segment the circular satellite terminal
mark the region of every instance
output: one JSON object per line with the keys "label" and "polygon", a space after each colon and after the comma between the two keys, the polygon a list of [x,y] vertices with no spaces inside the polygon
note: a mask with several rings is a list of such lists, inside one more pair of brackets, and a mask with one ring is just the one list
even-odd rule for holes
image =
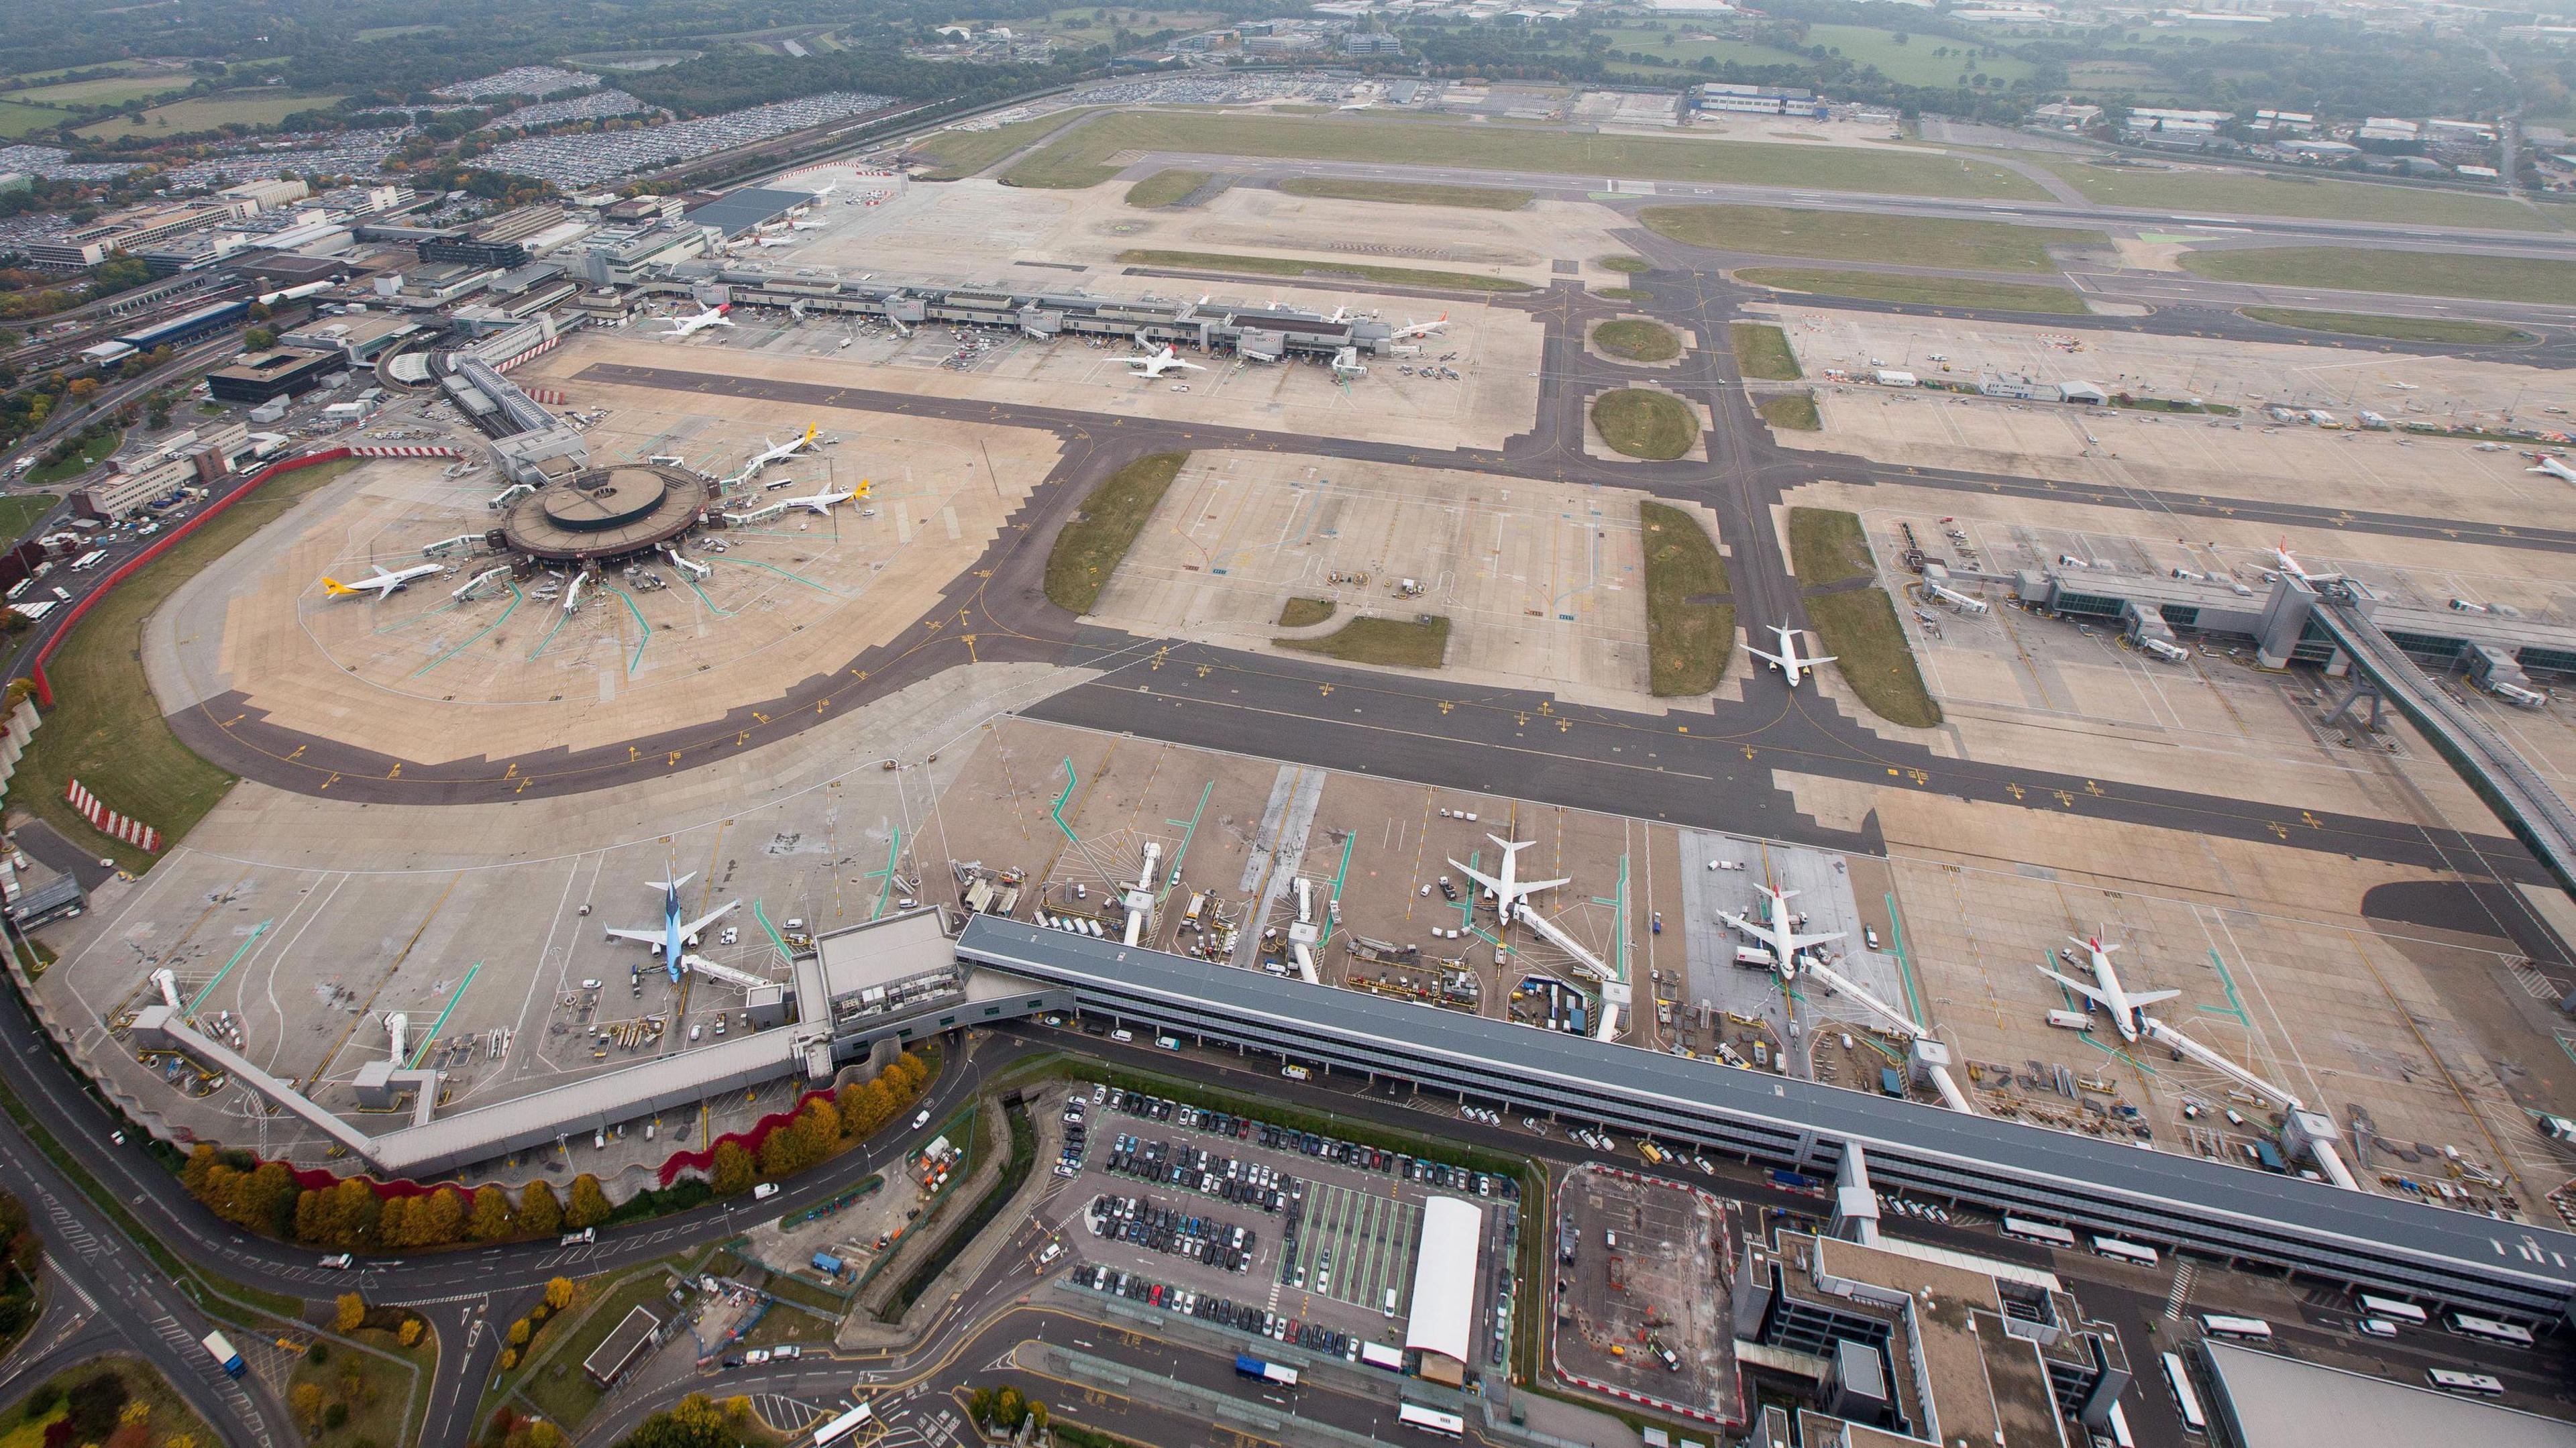
{"label": "circular satellite terminal", "polygon": [[552,562],[604,561],[651,550],[689,531],[715,499],[714,485],[692,473],[659,465],[625,464],[583,472],[523,497],[510,507],[502,527],[505,541],[514,552]]}

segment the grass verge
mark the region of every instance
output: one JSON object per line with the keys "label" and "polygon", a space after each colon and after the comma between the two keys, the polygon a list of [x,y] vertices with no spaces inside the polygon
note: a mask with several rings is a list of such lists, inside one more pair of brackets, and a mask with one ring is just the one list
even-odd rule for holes
{"label": "grass verge", "polygon": [[354,459],[300,469],[272,479],[113,590],[75,629],[48,668],[58,700],[35,735],[10,784],[7,800],[47,820],[71,839],[137,873],[149,867],[153,857],[99,832],[62,800],[67,781],[75,776],[112,808],[152,825],[174,844],[225,795],[236,778],[188,751],[170,731],[150,691],[139,655],[141,623],[181,585],[311,493],[358,465]]}
{"label": "grass verge", "polygon": [[2218,212],[2526,230],[2547,230],[2551,223],[2529,209],[2504,198],[2444,189],[2212,170],[2170,171],[2140,167],[2106,167],[2071,160],[2040,162],[2095,203],[2190,212]]}
{"label": "grass verge", "polygon": [[1783,329],[1777,325],[1737,322],[1730,326],[1730,341],[1741,374],[1748,379],[1786,381],[1799,379],[1803,374]]}
{"label": "grass verge", "polygon": [[1786,268],[1747,268],[1736,271],[1736,278],[1747,283],[1784,290],[1926,306],[2079,315],[2087,311],[2079,295],[2070,288],[2036,284],[1995,282],[1960,278],[1885,274],[1872,272]]}
{"label": "grass verge", "polygon": [[1622,318],[1600,324],[1592,334],[1593,343],[1602,351],[1616,357],[1639,362],[1664,362],[1679,356],[1682,350],[1679,337],[1668,328],[1658,323],[1632,318]]}
{"label": "grass verge", "polygon": [[1503,211],[1518,210],[1534,200],[1534,193],[1526,190],[1320,177],[1292,177],[1280,183],[1278,190],[1300,196]]}
{"label": "grass verge", "polygon": [[1408,620],[1368,617],[1354,618],[1335,633],[1321,638],[1301,639],[1274,638],[1271,643],[1281,648],[1324,655],[1347,662],[1436,670],[1443,665],[1451,621],[1443,616],[1425,616]]}
{"label": "grass verge", "polygon": [[2052,273],[2059,269],[2048,253],[2049,246],[2108,246],[2108,238],[2101,232],[2024,227],[2000,222],[1929,220],[1915,217],[1765,206],[1650,206],[1639,211],[1639,220],[1658,234],[1685,244],[1720,251],[1841,261],[1901,262],[1913,266]]}
{"label": "grass verge", "polygon": [[1808,618],[1845,679],[1866,706],[1891,723],[1924,729],[1940,724],[1943,714],[1927,692],[1891,600],[1885,590],[1874,587],[1808,599]]}
{"label": "grass verge", "polygon": [[2188,252],[2180,260],[2185,270],[2208,279],[2320,289],[2531,302],[2562,305],[2576,303],[2576,263],[2543,259],[2401,250],[2376,250],[2336,247],[2270,247],[2240,250]]}
{"label": "grass verge", "polygon": [[1127,205],[1142,208],[1155,208],[1173,205],[1188,197],[1212,178],[1212,173],[1185,169],[1168,169],[1156,173],[1132,185],[1124,198]]}
{"label": "grass verge", "polygon": [[1867,149],[1766,142],[1711,144],[1694,139],[1615,135],[1388,117],[1322,117],[1121,111],[1060,137],[1004,176],[1015,185],[1076,188],[1098,184],[1116,175],[1108,158],[1127,150],[1405,165],[1425,165],[1590,176],[1778,185],[1871,193],[2046,200],[2039,185],[1995,163],[1899,149]]}
{"label": "grass verge", "polygon": [[1765,423],[1776,429],[1807,431],[1821,431],[1820,415],[1812,391],[1802,391],[1773,395],[1756,404],[1756,411]]}
{"label": "grass verge", "polygon": [[1726,566],[1714,542],[1692,514],[1668,504],[1648,500],[1640,504],[1647,589],[1647,641],[1650,659],[1651,691],[1657,698],[1701,695],[1715,688],[1726,667],[1733,643],[1735,612],[1732,602],[1696,601],[1731,591]]}
{"label": "grass verge", "polygon": [[31,469],[25,480],[29,485],[41,486],[69,480],[81,475],[114,453],[124,438],[123,430],[112,428],[85,442],[75,452],[58,463],[41,464]]}
{"label": "grass verge", "polygon": [[[556,1315],[531,1345],[532,1351],[511,1391],[569,1432],[575,1430],[595,1408],[602,1394],[581,1369],[581,1364],[635,1307],[658,1301],[667,1292],[669,1280],[663,1264],[657,1264],[601,1292],[595,1280],[577,1284],[587,1301]],[[554,1330],[569,1322],[569,1333]]]}
{"label": "grass verge", "polygon": [[2266,307],[2245,307],[2238,310],[2251,319],[2304,330],[2396,340],[2448,344],[2489,344],[2525,340],[2531,335],[2502,324],[2454,319],[2387,316]]}
{"label": "grass verge", "polygon": [[1187,453],[1152,454],[1123,467],[1099,484],[1085,501],[1080,513],[1059,534],[1048,557],[1043,589],[1050,601],[1074,614],[1086,614],[1096,605],[1099,594],[1163,497]]}
{"label": "grass verge", "polygon": [[1688,406],[1670,394],[1641,388],[1624,388],[1604,393],[1592,403],[1591,420],[1609,446],[1625,456],[1648,460],[1674,460],[1685,456],[1700,438],[1700,421]]}
{"label": "grass verge", "polygon": [[1654,293],[1647,289],[1628,287],[1598,288],[1593,294],[1605,299],[1636,303],[1643,303],[1653,300]]}
{"label": "grass verge", "polygon": [[1611,271],[1630,274],[1640,274],[1651,270],[1651,263],[1642,258],[1631,255],[1612,255],[1596,259],[1596,265]]}
{"label": "grass verge", "polygon": [[1503,277],[1374,265],[1363,263],[1147,249],[1122,250],[1117,259],[1125,264],[1236,272],[1293,278],[1356,279],[1400,285],[1488,292],[1518,292],[1534,290],[1531,284]]}
{"label": "grass verge", "polygon": [[1799,507],[1790,509],[1789,522],[1791,554],[1798,583],[1809,588],[1875,576],[1875,567],[1858,516],[1846,511]]}
{"label": "grass verge", "polygon": [[1287,601],[1278,620],[1278,626],[1289,628],[1310,627],[1328,621],[1336,612],[1337,604],[1330,600],[1296,597]]}
{"label": "grass verge", "polygon": [[955,180],[970,176],[1022,149],[1035,144],[1091,112],[1091,108],[1081,108],[979,131],[949,130],[931,136],[912,149],[941,163],[935,168],[921,173],[923,179],[939,181]]}
{"label": "grass verge", "polygon": [[[81,1361],[36,1384],[10,1404],[11,1425],[0,1441],[10,1448],[33,1448],[57,1442],[99,1442],[134,1448],[159,1448],[185,1439],[201,1448],[226,1441],[206,1424],[158,1371],[137,1358],[118,1354]],[[105,1423],[70,1424],[69,1390],[105,1374],[114,1376],[123,1387],[125,1406]],[[41,1396],[50,1403],[42,1412],[26,1412],[21,1406]],[[120,1420],[125,1412],[134,1412],[141,1409],[132,1426],[140,1430],[130,1434]]]}
{"label": "grass verge", "polygon": [[[321,1392],[327,1408],[339,1409],[338,1427],[326,1416],[323,1431],[304,1435],[309,1448],[353,1448],[360,1443],[400,1443],[410,1439],[405,1411],[413,1396],[413,1383],[427,1384],[438,1357],[438,1338],[426,1332],[413,1347],[404,1348],[393,1331],[363,1328],[347,1336],[392,1357],[394,1361],[338,1343],[319,1340],[296,1363],[289,1377],[290,1412],[294,1387],[309,1383]],[[322,1351],[326,1360],[316,1364],[312,1353]]]}
{"label": "grass verge", "polygon": [[1005,1104],[1010,1136],[1010,1153],[999,1178],[965,1218],[955,1224],[933,1252],[924,1258],[901,1283],[880,1315],[887,1321],[899,1320],[907,1309],[1003,1210],[1034,1167],[1036,1134],[1024,1102],[1015,1099]]}

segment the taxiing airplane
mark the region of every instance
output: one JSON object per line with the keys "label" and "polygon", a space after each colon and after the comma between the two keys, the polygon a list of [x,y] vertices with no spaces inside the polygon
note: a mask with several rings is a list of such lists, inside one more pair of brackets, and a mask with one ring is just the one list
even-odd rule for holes
{"label": "taxiing airplane", "polygon": [[1401,341],[1435,335],[1450,322],[1445,312],[1431,323],[1416,323],[1408,321],[1406,326],[1391,333],[1391,341]]}
{"label": "taxiing airplane", "polygon": [[1781,653],[1775,654],[1748,647],[1748,652],[1767,661],[1784,672],[1788,685],[1794,690],[1805,675],[1821,664],[1835,661],[1835,656],[1802,656],[1799,649],[1799,631],[1775,624],[1771,630],[1781,638]]}
{"label": "taxiing airplane", "polygon": [[1801,935],[1793,929],[1787,902],[1799,892],[1779,890],[1763,883],[1754,887],[1757,893],[1767,904],[1763,919],[1758,921],[1724,911],[1718,912],[1718,918],[1730,927],[1764,942],[1773,952],[1776,972],[1785,979],[1795,974],[1798,952],[1808,947],[1844,938],[1844,931]]}
{"label": "taxiing airplane", "polygon": [[1517,875],[1517,856],[1520,851],[1530,847],[1535,841],[1510,841],[1488,834],[1487,838],[1504,851],[1500,876],[1488,875],[1453,859],[1448,862],[1485,890],[1498,916],[1508,919],[1513,915],[1515,906],[1535,893],[1568,883],[1570,878],[1536,881],[1520,880]]}
{"label": "taxiing airplane", "polygon": [[1174,347],[1168,343],[1160,352],[1120,360],[1134,371],[1130,375],[1155,380],[1174,369],[1207,370],[1204,366],[1178,358]]}
{"label": "taxiing airplane", "polygon": [[2143,1007],[2181,995],[2179,990],[2150,991],[2131,994],[2123,989],[2109,955],[2120,947],[2100,942],[2098,938],[2074,939],[2087,953],[2094,984],[2087,985],[2045,966],[2038,967],[2041,973],[2110,1012],[2114,1025],[2124,1042],[2136,1042],[2144,1029]]}
{"label": "taxiing airplane", "polygon": [[739,906],[738,898],[695,920],[683,920],[679,891],[695,876],[693,872],[668,881],[649,882],[650,887],[663,891],[664,919],[662,927],[657,930],[607,929],[607,937],[649,944],[665,966],[673,982],[677,983],[689,958],[688,952],[706,927]]}
{"label": "taxiing airplane", "polygon": [[669,319],[674,323],[671,331],[659,335],[673,338],[685,338],[711,327],[732,327],[736,325],[727,318],[731,305],[727,303],[718,305],[692,317]]}
{"label": "taxiing airplane", "polygon": [[371,577],[347,583],[326,576],[321,580],[328,595],[334,597],[349,597],[371,592],[380,599],[407,587],[412,580],[441,572],[441,564],[429,563],[391,572],[377,565]]}
{"label": "taxiing airplane", "polygon": [[2540,455],[2537,464],[2526,471],[2549,475],[2564,481],[2576,482],[2576,470],[2557,457],[2548,455]]}

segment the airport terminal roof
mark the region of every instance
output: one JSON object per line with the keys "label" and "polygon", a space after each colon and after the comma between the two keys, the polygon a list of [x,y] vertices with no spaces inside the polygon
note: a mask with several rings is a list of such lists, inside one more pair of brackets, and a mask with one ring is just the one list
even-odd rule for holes
{"label": "airport terminal roof", "polygon": [[683,219],[688,225],[718,228],[727,238],[736,237],[785,215],[792,209],[812,204],[814,197],[809,192],[747,187],[685,212]]}
{"label": "airport terminal roof", "polygon": [[1890,1161],[1938,1159],[2007,1172],[2026,1180],[2075,1182],[2158,1213],[2177,1201],[2258,1232],[2280,1223],[2312,1242],[2344,1243],[2451,1271],[2472,1265],[2483,1279],[2511,1278],[2534,1291],[2562,1295],[2576,1285],[2576,1234],[2329,1187],[2322,1183],[1761,1073],[1268,975],[982,915],[969,922],[956,943],[961,956],[1007,970],[1020,961],[1038,980],[1095,980],[1100,988],[1224,1014],[1250,1024],[1445,1059],[1461,1072],[1492,1076],[1492,1062],[1510,1062],[1521,1083],[1624,1096],[1653,1111],[1673,1104],[1783,1124],[1833,1143],[1861,1143],[1882,1173]]}
{"label": "airport terminal roof", "polygon": [[2475,1444],[2480,1448],[2569,1448],[2576,1443],[2576,1424],[2542,1417],[2503,1406],[2226,1343],[2203,1340],[2210,1371],[2212,1417],[2222,1420],[2239,1448],[2341,1448],[2362,1443]]}
{"label": "airport terminal roof", "polygon": [[1483,1213],[1480,1207],[1455,1196],[1433,1195],[1424,1199],[1411,1307],[1406,1329],[1405,1347],[1448,1357],[1463,1365],[1469,1360],[1477,1285],[1477,1268],[1483,1236]]}

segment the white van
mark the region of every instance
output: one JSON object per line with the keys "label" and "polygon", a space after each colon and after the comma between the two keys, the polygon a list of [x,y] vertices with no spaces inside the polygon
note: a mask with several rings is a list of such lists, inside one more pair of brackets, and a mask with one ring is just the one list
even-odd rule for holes
{"label": "white van", "polygon": [[1131,1031],[1122,1028],[1111,1031],[1111,1040],[1122,1043],[1132,1043],[1134,1037]]}
{"label": "white van", "polygon": [[765,1200],[778,1194],[781,1189],[776,1183],[768,1182],[759,1182],[753,1188],[753,1196],[756,1201]]}

